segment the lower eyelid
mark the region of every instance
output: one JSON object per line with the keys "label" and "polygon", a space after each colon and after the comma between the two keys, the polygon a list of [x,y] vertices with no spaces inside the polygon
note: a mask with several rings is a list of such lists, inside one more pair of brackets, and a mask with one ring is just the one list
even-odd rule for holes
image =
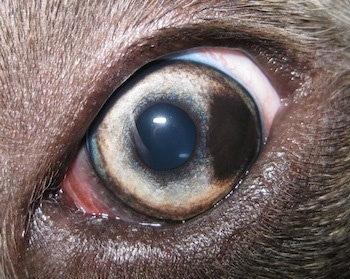
{"label": "lower eyelid", "polygon": [[[83,212],[88,214],[92,214],[101,210],[104,210],[105,213],[108,208],[103,203],[100,196],[101,192],[96,189],[92,190],[92,185],[98,185],[98,178],[94,176],[93,172],[89,171],[89,166],[87,161],[85,149],[81,149],[72,163],[64,179],[61,184],[62,195],[61,197],[65,202]],[[80,206],[84,203],[84,207]],[[97,204],[96,201],[101,201]]]}
{"label": "lower eyelid", "polygon": [[87,151],[85,147],[82,147],[69,168],[65,177],[61,183],[60,197],[59,198],[63,203],[69,207],[74,208],[83,213],[92,216],[134,222],[141,223],[147,223],[147,225],[156,226],[160,225],[162,222],[158,220],[154,220],[143,215],[141,216],[137,213],[115,198],[112,198],[113,194],[109,193],[109,191],[101,182],[95,173],[89,161]]}

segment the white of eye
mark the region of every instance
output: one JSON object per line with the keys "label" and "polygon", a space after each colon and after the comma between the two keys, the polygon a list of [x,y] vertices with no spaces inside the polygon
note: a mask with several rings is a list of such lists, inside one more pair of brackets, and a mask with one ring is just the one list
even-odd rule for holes
{"label": "white of eye", "polygon": [[260,68],[242,51],[237,49],[221,48],[211,47],[213,48],[200,48],[188,51],[182,54],[173,56],[171,59],[180,60],[187,60],[202,63],[217,69],[231,77],[244,86],[254,100],[260,111],[262,116],[261,119],[263,127],[265,139],[268,137],[274,118],[281,105],[280,97]]}

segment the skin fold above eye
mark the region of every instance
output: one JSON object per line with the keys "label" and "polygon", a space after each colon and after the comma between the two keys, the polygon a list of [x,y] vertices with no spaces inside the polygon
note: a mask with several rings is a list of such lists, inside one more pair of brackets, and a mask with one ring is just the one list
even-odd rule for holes
{"label": "skin fold above eye", "polygon": [[[349,202],[350,106],[349,1],[247,1],[128,1],[22,1],[3,1],[0,7],[0,206],[0,278],[346,278],[350,276]],[[287,96],[290,102],[275,119],[264,149],[237,190],[215,207],[190,221],[165,227],[144,226],[121,221],[85,216],[60,203],[49,193],[60,183],[88,128],[113,91],[141,67],[159,57],[198,47],[240,48],[250,55],[282,97]]]}

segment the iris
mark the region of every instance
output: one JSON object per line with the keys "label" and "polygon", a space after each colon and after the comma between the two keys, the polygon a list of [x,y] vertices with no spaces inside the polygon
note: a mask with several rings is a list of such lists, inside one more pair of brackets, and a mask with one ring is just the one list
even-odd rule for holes
{"label": "iris", "polygon": [[[205,211],[222,199],[240,182],[258,154],[263,144],[263,139],[268,133],[270,124],[275,110],[273,106],[266,108],[266,100],[273,99],[275,95],[269,93],[269,83],[262,73],[262,87],[249,87],[260,75],[255,65],[239,51],[233,51],[226,55],[225,64],[208,57],[210,63],[206,64],[201,59],[193,61],[179,57],[158,60],[144,66],[138,71],[116,91],[103,109],[91,129],[87,139],[88,148],[92,164],[102,182],[111,192],[116,202],[122,201],[137,212],[159,219],[172,220],[187,220]],[[244,72],[255,68],[254,74],[245,79]],[[211,55],[196,52],[201,57]],[[225,68],[226,64],[233,67]]]}

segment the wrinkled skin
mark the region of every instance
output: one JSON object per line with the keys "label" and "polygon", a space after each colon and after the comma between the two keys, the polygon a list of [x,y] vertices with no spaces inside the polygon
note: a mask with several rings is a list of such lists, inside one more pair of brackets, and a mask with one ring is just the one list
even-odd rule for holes
{"label": "wrinkled skin", "polygon": [[[349,0],[329,1],[324,0],[306,1],[250,1],[246,0],[228,1],[136,1],[132,0],[56,2],[11,0],[0,4],[0,172],[0,252],[0,278],[79,278],[83,277],[124,278],[344,278],[350,278],[350,154],[350,22],[350,4]],[[277,117],[265,147],[240,186],[218,206],[183,224],[156,228],[118,221],[95,219],[73,211],[43,193],[58,185],[90,124],[113,91],[142,65],[163,55],[197,46],[241,47],[253,57],[288,104]]]}

